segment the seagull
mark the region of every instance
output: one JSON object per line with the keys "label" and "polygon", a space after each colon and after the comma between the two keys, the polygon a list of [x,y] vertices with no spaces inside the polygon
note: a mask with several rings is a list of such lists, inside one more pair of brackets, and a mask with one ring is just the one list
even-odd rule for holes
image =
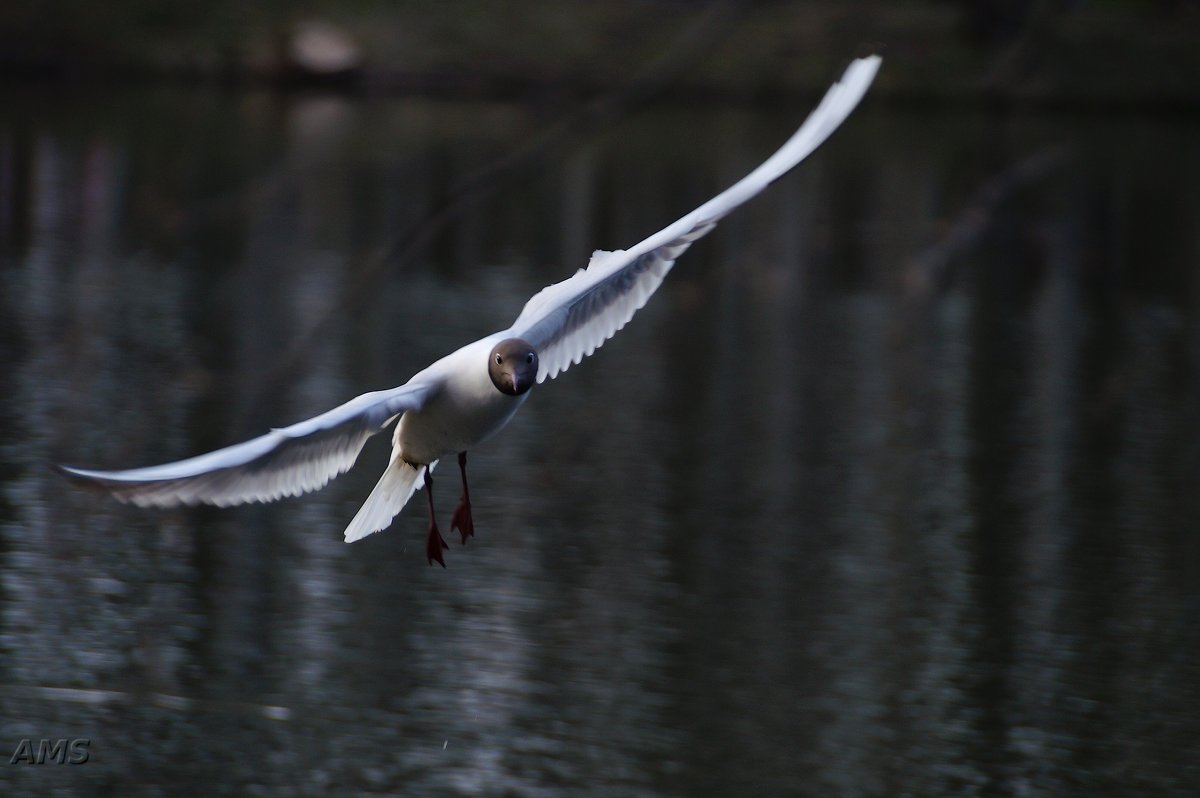
{"label": "seagull", "polygon": [[418,489],[426,487],[430,519],[426,539],[426,558],[445,567],[443,552],[449,547],[437,527],[432,491],[432,472],[441,459],[457,452],[463,492],[451,520],[451,532],[460,532],[463,544],[475,534],[466,473],[466,452],[499,432],[528,398],[533,386],[554,378],[593,352],[627,323],[658,288],[678,257],[727,215],[795,167],[833,133],[859,103],[878,71],[882,58],[874,55],[853,61],[791,138],[750,174],[714,198],[627,250],[595,251],[586,268],[532,296],[510,327],[468,344],[428,366],[399,387],[365,393],[322,414],[235,445],[176,462],[140,468],[108,471],[59,466],[71,478],[102,488],[121,501],[144,507],[208,504],[222,507],[252,502],[267,502],[316,490],[353,466],[367,440],[396,422],[389,465],[343,535],[350,543],[387,528]]}

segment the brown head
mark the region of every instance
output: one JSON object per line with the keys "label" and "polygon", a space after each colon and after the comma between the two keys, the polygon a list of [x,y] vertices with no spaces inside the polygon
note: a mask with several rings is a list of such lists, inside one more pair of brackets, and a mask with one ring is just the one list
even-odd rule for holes
{"label": "brown head", "polygon": [[538,354],[531,344],[521,339],[511,338],[499,342],[492,350],[489,356],[489,375],[495,387],[503,393],[514,396],[520,395],[528,391],[536,381],[538,370]]}

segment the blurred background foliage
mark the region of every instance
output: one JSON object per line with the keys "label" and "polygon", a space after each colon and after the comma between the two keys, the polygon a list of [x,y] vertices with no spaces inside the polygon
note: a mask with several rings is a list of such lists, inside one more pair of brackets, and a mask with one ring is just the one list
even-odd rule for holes
{"label": "blurred background foliage", "polygon": [[839,63],[855,53],[881,48],[892,57],[879,88],[895,97],[923,99],[974,96],[1043,103],[1128,104],[1190,104],[1200,98],[1200,4],[1192,0],[963,0],[759,2],[702,3],[683,0],[627,0],[599,3],[576,0],[455,0],[443,3],[354,0],[165,2],[161,0],[43,0],[0,5],[0,69],[6,74],[71,80],[171,78],[232,82],[331,83],[363,91],[418,90],[489,95],[557,91],[591,94],[630,74],[631,65],[653,61],[692,25],[708,31],[703,57],[693,58],[671,79],[674,91],[748,98],[819,88]]}

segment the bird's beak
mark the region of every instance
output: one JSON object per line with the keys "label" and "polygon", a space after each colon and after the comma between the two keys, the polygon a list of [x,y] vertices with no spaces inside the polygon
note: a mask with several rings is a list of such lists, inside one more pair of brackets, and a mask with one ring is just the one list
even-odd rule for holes
{"label": "bird's beak", "polygon": [[519,376],[515,371],[512,375],[512,385],[514,394],[520,394],[519,381]]}

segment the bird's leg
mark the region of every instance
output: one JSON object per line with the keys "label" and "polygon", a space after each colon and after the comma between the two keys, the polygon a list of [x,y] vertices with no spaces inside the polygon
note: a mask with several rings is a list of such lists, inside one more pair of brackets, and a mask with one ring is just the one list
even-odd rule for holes
{"label": "bird's leg", "polygon": [[462,496],[452,518],[452,531],[457,530],[461,533],[463,546],[467,542],[467,538],[474,536],[473,521],[466,472],[466,451],[458,453],[458,461],[462,478]]}
{"label": "bird's leg", "polygon": [[442,551],[448,549],[448,545],[440,533],[437,526],[432,493],[432,479],[430,467],[426,464],[425,485],[429,505],[430,521],[427,537],[427,555],[429,564],[432,565],[435,560],[445,568],[445,564]]}

